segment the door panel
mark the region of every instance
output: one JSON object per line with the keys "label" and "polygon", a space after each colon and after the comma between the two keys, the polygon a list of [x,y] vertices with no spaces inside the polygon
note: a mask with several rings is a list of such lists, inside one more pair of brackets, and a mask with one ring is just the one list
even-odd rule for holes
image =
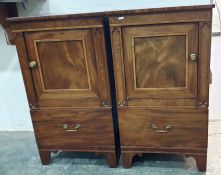
{"label": "door panel", "polygon": [[[89,78],[87,68],[86,60],[84,56],[84,51],[83,46],[81,41],[59,41],[57,42],[40,42],[36,44],[37,46],[39,57],[39,62],[42,63],[41,68],[43,84],[45,90],[62,89],[89,89]],[[65,59],[59,59],[61,58],[67,58]],[[82,77],[80,78],[76,78],[74,77]],[[53,50],[56,48],[56,51]]]}
{"label": "door panel", "polygon": [[[198,28],[197,24],[169,24],[165,25],[134,26],[122,27],[122,41],[123,55],[122,59],[124,63],[125,89],[126,96],[125,99],[128,105],[137,106],[145,106],[144,102],[151,100],[155,104],[159,104],[162,99],[171,101],[173,106],[179,105],[184,106],[186,105],[181,102],[184,99],[189,99],[190,104],[196,104],[194,102],[197,98],[197,60],[191,60],[190,55],[198,56]],[[112,33],[112,41],[117,40],[117,38]],[[113,54],[114,63],[117,59],[116,54]],[[119,76],[115,66],[115,76]],[[113,50],[116,46],[114,43],[112,43]],[[167,102],[162,105],[167,107]],[[114,29],[112,29],[113,33],[114,33]]]}
{"label": "door panel", "polygon": [[[110,100],[108,79],[105,50],[104,45],[97,44],[96,36],[100,39],[100,42],[104,42],[103,33],[103,29],[98,29],[95,32],[91,29],[79,29],[77,30],[55,31],[26,33],[26,39],[29,55],[29,61],[35,61],[37,65],[32,71],[33,79],[38,100],[39,107],[52,107],[51,104],[56,107],[79,107],[83,105],[85,107],[97,107],[102,105],[100,104],[108,104],[109,106]],[[99,47],[100,52],[97,52],[97,47]]]}
{"label": "door panel", "polygon": [[[135,77],[136,89],[149,88],[161,88],[182,87],[186,87],[186,58],[185,47],[186,43],[185,36],[181,35],[179,36],[166,36],[140,37],[134,38],[134,43],[135,73]],[[177,52],[174,54],[174,50]]]}

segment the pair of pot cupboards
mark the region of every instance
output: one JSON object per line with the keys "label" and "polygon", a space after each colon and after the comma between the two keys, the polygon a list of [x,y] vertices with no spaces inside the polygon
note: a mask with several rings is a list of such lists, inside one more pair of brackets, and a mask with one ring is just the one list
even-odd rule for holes
{"label": "pair of pot cupboards", "polygon": [[127,168],[131,167],[133,157],[145,153],[165,153],[184,154],[188,156],[193,156],[200,171],[206,171],[208,126],[208,96],[210,68],[211,19],[213,5],[177,7],[106,12],[55,16],[16,18],[9,19],[14,35],[28,98],[34,130],[42,164],[49,164],[50,158],[50,153],[58,150],[67,151],[92,152],[105,156],[110,167],[117,167],[119,153],[121,149],[123,167]]}

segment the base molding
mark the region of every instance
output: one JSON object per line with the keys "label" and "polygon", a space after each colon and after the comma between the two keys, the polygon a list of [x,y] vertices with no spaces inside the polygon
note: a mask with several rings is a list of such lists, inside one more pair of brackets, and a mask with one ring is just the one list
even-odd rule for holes
{"label": "base molding", "polygon": [[119,160],[119,156],[117,156],[115,152],[98,152],[94,153],[98,156],[102,156],[105,157],[106,161],[110,168],[116,168],[118,164]]}
{"label": "base molding", "polygon": [[174,148],[168,147],[162,147],[158,148],[154,147],[149,147],[133,146],[121,146],[122,153],[123,152],[127,152],[146,153],[166,153],[185,154],[183,153],[188,154],[188,153],[191,154],[207,154],[207,148],[198,148],[182,147],[172,147]]}
{"label": "base molding", "polygon": [[[119,155],[114,151],[106,151],[98,150],[100,151],[89,150],[85,151],[77,150],[62,150],[60,151],[67,152],[94,152],[97,156],[101,156],[101,154],[104,158],[105,156],[106,161],[110,168],[116,168],[118,165],[119,159]],[[51,150],[39,149],[39,153],[42,165],[49,165],[51,160],[51,154],[52,152],[56,152],[59,150],[53,150],[55,149]]]}
{"label": "base molding", "polygon": [[144,153],[154,153],[171,154],[184,154],[186,158],[187,157],[193,157],[195,159],[198,170],[198,171],[205,172],[207,168],[207,153],[198,153],[201,151],[189,153],[190,151],[186,153],[178,151],[178,152],[173,151],[169,150],[165,152],[163,151],[155,150],[157,151],[123,151],[121,152],[122,158],[122,162],[123,168],[125,168],[127,169],[132,167],[133,159],[135,156],[139,156],[139,157],[143,156]]}

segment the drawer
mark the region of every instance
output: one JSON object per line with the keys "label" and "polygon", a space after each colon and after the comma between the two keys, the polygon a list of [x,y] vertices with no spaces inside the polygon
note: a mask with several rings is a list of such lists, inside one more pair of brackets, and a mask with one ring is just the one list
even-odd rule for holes
{"label": "drawer", "polygon": [[114,146],[114,135],[112,117],[111,110],[109,109],[107,110],[84,110],[46,111],[31,111],[32,119],[36,137],[37,143],[40,148],[60,148],[58,149],[67,148],[79,147],[83,146],[87,147],[94,146],[92,147],[101,146]]}
{"label": "drawer", "polygon": [[185,148],[207,148],[208,124],[208,113],[206,110],[202,111],[192,109],[180,110],[171,110],[155,109],[151,110],[135,109],[119,109],[119,122],[120,132],[121,146],[124,147],[130,146],[164,148],[162,147]]}

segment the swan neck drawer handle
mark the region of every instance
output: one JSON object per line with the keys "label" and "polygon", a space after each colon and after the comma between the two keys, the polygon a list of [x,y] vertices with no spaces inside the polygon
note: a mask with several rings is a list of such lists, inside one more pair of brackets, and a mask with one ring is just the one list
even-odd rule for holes
{"label": "swan neck drawer handle", "polygon": [[159,129],[156,124],[152,124],[152,130],[153,128],[155,132],[158,133],[167,133],[170,128],[171,130],[171,125],[166,125],[165,129],[163,130],[164,129]]}
{"label": "swan neck drawer handle", "polygon": [[71,128],[66,124],[63,124],[63,128],[68,132],[77,132],[81,126],[80,124],[76,124],[74,128],[73,129],[69,129]]}

